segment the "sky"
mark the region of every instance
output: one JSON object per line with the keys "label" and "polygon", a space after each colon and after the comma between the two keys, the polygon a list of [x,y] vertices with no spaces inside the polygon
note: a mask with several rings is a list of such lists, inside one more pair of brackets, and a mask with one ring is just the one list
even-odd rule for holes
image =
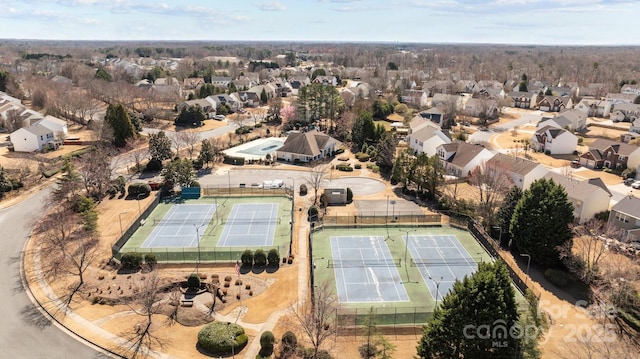
{"label": "sky", "polygon": [[350,42],[480,43],[555,45],[640,45],[640,31],[636,25],[640,16],[640,0],[344,0],[181,0],[173,1],[151,0],[0,0],[0,39],[91,40],[164,40]]}

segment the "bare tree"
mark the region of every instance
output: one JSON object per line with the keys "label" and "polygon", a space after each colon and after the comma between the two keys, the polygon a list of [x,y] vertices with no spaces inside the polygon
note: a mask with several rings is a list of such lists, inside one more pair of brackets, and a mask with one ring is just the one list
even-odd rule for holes
{"label": "bare tree", "polygon": [[313,358],[317,358],[319,349],[327,339],[329,339],[337,333],[337,311],[339,303],[328,282],[324,282],[314,290],[311,302],[306,302],[305,304],[296,306],[291,309],[292,314],[303,333],[307,336],[314,350]]}
{"label": "bare tree", "polygon": [[198,132],[194,131],[183,131],[183,141],[189,155],[189,159],[193,159],[193,154],[195,153],[196,149],[198,143],[200,143],[200,137]]}
{"label": "bare tree", "polygon": [[139,138],[131,138],[127,139],[126,146],[129,148],[134,148],[130,152],[131,158],[135,161],[136,171],[141,171],[141,164],[142,160],[148,157],[149,153],[147,145],[147,141],[144,140],[138,137]]}
{"label": "bare tree", "polygon": [[162,338],[155,334],[154,315],[159,313],[162,289],[162,283],[160,278],[154,272],[148,276],[141,278],[142,282],[138,288],[137,294],[128,305],[134,313],[143,318],[140,322],[136,323],[133,329],[122,334],[124,338],[128,339],[128,342],[121,347],[125,352],[125,356],[132,359],[149,357],[156,347],[162,348],[165,344],[169,344],[166,338]]}
{"label": "bare tree", "polygon": [[112,177],[113,171],[111,159],[105,147],[97,147],[96,149],[85,154],[81,161],[79,172],[82,178],[87,194],[91,196],[94,195],[101,199],[107,189]]}
{"label": "bare tree", "polygon": [[483,219],[483,223],[490,225],[495,222],[495,212],[503,197],[506,193],[513,185],[512,179],[509,175],[509,169],[504,167],[497,163],[485,162],[484,164],[476,168],[472,173],[470,177],[470,184],[476,187],[478,191],[478,208],[477,206],[478,215]]}
{"label": "bare tree", "polygon": [[17,130],[23,127],[24,123],[22,118],[20,115],[20,111],[15,109],[12,109],[7,111],[5,120],[4,121],[4,127],[10,132],[16,131]]}
{"label": "bare tree", "polygon": [[314,189],[314,200],[313,204],[316,206],[319,194],[319,190],[322,184],[322,182],[326,174],[327,166],[323,164],[314,167],[305,175],[304,179],[307,184]]}
{"label": "bare tree", "polygon": [[179,156],[180,150],[185,144],[185,133],[187,132],[181,131],[178,131],[174,132],[169,132],[168,136],[171,140],[176,150],[176,156]]}

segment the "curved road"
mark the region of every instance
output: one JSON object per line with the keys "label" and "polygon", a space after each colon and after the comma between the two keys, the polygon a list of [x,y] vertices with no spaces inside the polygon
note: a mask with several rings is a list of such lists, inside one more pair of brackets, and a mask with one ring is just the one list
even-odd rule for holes
{"label": "curved road", "polygon": [[1,255],[0,274],[0,312],[0,358],[50,359],[77,358],[108,358],[81,342],[56,326],[41,314],[32,303],[26,293],[21,280],[20,269],[22,250],[29,235],[31,224],[43,213],[45,201],[51,190],[47,189],[38,192],[29,198],[14,206],[0,210],[0,251]]}

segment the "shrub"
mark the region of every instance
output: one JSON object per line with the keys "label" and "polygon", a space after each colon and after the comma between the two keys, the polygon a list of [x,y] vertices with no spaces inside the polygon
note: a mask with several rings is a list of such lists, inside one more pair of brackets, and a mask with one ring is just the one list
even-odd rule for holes
{"label": "shrub", "polygon": [[198,345],[207,352],[215,356],[228,355],[232,354],[232,348],[235,353],[239,352],[245,347],[248,342],[248,338],[242,327],[234,323],[215,321],[202,328],[198,334]]}
{"label": "shrub", "polygon": [[151,190],[151,186],[146,183],[137,182],[130,184],[128,188],[128,196],[136,197],[137,195],[142,194],[146,196],[150,194]]}
{"label": "shrub", "polygon": [[122,255],[121,259],[121,263],[124,268],[131,269],[135,269],[139,268],[142,263],[143,259],[143,255],[141,253],[131,252],[127,252]]}
{"label": "shrub", "polygon": [[348,164],[341,164],[336,167],[339,171],[352,172],[353,170],[353,168]]}
{"label": "shrub", "polygon": [[545,278],[546,278],[550,281],[557,286],[561,287],[565,287],[568,284],[569,280],[569,274],[563,271],[558,270],[554,269],[547,269],[544,273]]}
{"label": "shrub", "polygon": [[275,338],[274,334],[270,331],[266,331],[261,334],[260,338],[260,342],[261,348],[259,354],[260,356],[269,357],[273,352],[273,347],[275,342]]}
{"label": "shrub", "polygon": [[195,273],[191,273],[188,277],[187,279],[187,283],[188,287],[192,289],[195,288],[199,288],[201,283],[199,275]]}
{"label": "shrub", "polygon": [[267,262],[267,256],[263,249],[257,249],[254,254],[254,264],[259,267],[265,266]]}
{"label": "shrub", "polygon": [[82,213],[87,211],[93,208],[95,204],[93,199],[89,197],[82,195],[76,195],[72,197],[70,202],[71,208],[75,213]]}
{"label": "shrub", "polygon": [[357,169],[361,169],[362,167],[363,166],[359,163],[358,163],[354,165],[354,168]]}
{"label": "shrub", "polygon": [[353,200],[353,193],[352,191],[348,186],[346,190],[348,192],[346,193],[347,199],[347,203],[351,203]]}
{"label": "shrub", "polygon": [[154,160],[150,160],[145,167],[145,171],[152,172],[156,172],[162,170],[163,167],[162,162],[161,160],[153,159]]}
{"label": "shrub", "polygon": [[157,259],[155,254],[151,253],[147,253],[144,257],[144,262],[148,265],[153,268],[157,263]]}
{"label": "shrub", "polygon": [[334,156],[337,155],[341,154],[345,152],[345,149],[343,148],[338,148],[333,154]]}
{"label": "shrub", "polygon": [[278,266],[280,261],[279,253],[277,249],[275,248],[273,248],[269,250],[267,257],[268,265],[271,266]]}
{"label": "shrub", "polygon": [[297,346],[297,338],[295,334],[290,331],[286,331],[283,335],[281,339],[281,344],[280,357],[286,357],[287,355],[295,353]]}
{"label": "shrub", "polygon": [[366,153],[362,152],[359,152],[355,154],[356,159],[357,159],[361,162],[365,162],[369,161],[370,157],[370,155]]}
{"label": "shrub", "polygon": [[201,186],[199,182],[194,180],[195,181],[192,181],[189,185],[189,187],[196,188],[200,188]]}
{"label": "shrub", "polygon": [[241,256],[241,260],[242,266],[251,267],[253,266],[254,258],[253,252],[250,250],[248,249],[244,251]]}
{"label": "shrub", "polygon": [[238,165],[244,165],[244,158],[240,157],[235,157],[225,156],[223,162],[223,163],[227,164]]}
{"label": "shrub", "polygon": [[300,196],[306,196],[308,192],[308,190],[306,184],[301,184],[299,188],[299,192]]}

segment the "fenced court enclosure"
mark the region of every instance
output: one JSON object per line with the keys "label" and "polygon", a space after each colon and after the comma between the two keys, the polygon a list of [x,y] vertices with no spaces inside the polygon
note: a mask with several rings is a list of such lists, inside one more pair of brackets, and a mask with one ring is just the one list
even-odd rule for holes
{"label": "fenced court enclosure", "polygon": [[425,323],[432,314],[437,302],[445,296],[455,281],[473,273],[480,261],[490,261],[491,257],[469,232],[447,225],[416,226],[412,225],[398,225],[393,227],[381,226],[350,227],[344,226],[322,226],[311,233],[312,276],[314,287],[326,282],[333,284],[340,303],[339,318],[345,325],[361,325],[372,310],[378,325],[416,325]]}
{"label": "fenced court enclosure", "polygon": [[123,234],[119,245],[114,246],[114,255],[117,259],[125,252],[153,253],[159,262],[174,262],[181,263],[194,262],[237,261],[245,249],[262,249],[266,252],[274,248],[283,256],[289,255],[291,239],[292,203],[290,198],[284,195],[279,196],[271,194],[270,196],[248,196],[202,197],[198,199],[156,201],[156,206],[146,211],[141,221],[142,225],[132,227]]}

